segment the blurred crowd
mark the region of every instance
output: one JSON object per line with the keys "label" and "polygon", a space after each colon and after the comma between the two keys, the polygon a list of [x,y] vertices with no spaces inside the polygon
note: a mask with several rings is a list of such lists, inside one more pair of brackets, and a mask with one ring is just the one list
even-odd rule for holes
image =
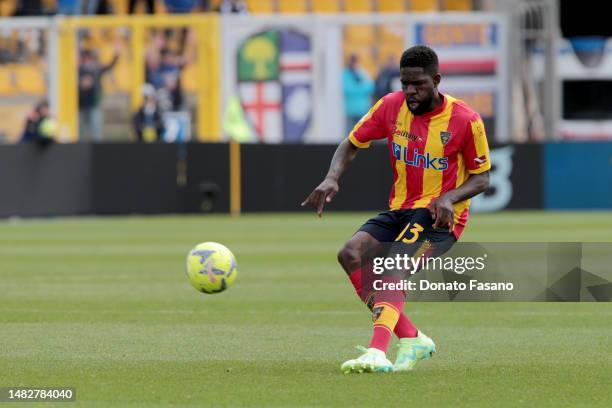
{"label": "blurred crowd", "polygon": [[[45,16],[58,14],[67,15],[92,15],[115,14],[114,3],[109,0],[58,0],[54,1],[34,0],[17,0],[11,14],[13,16]],[[162,0],[166,13],[182,13],[215,11],[225,13],[246,13],[248,10],[245,0],[223,0],[214,7],[210,0]],[[156,0],[129,0],[128,7],[128,13],[132,14],[136,12],[140,2],[145,13],[152,14],[156,12]]]}
{"label": "blurred crowd", "polygon": [[[153,31],[149,38],[145,54],[145,83],[141,91],[143,102],[132,118],[133,139],[141,141],[162,141],[167,128],[166,119],[168,113],[176,112],[189,113],[186,98],[181,81],[181,75],[184,69],[195,61],[194,49],[189,47],[190,33],[188,28]],[[103,80],[114,68],[122,57],[120,40],[115,41],[113,57],[102,59],[96,46],[88,45],[88,31],[83,29],[79,35],[78,97],[79,109],[79,140],[101,142],[105,133],[104,127],[107,122],[102,104],[103,96]],[[379,71],[378,77],[374,78],[363,68],[358,55],[354,54],[349,57],[342,76],[347,131],[351,129],[367,111],[374,101],[394,89],[394,81],[398,81],[399,73],[396,60],[392,58]],[[14,15],[21,16],[113,14],[113,2],[109,0],[57,0],[54,8],[49,7],[50,2],[41,0],[18,0]],[[211,0],[162,0],[166,13],[187,13],[201,11],[244,14],[249,12],[245,0],[224,0],[211,7]],[[43,36],[35,37],[27,37],[28,44],[23,44],[13,49],[13,55],[0,44],[0,63],[4,60],[24,61],[33,52],[44,53],[45,45]],[[156,5],[161,4],[153,0],[129,0],[128,13],[156,13]],[[33,122],[28,118],[22,140],[27,141],[37,139],[32,136]],[[45,104],[38,102],[29,117],[35,117],[40,110],[48,116],[48,108],[40,108]]]}
{"label": "blurred crowd", "polygon": [[379,69],[378,74],[375,79],[371,78],[369,73],[361,66],[359,54],[351,54],[348,58],[346,65],[342,74],[342,85],[344,97],[346,128],[347,134],[355,125],[368,111],[374,103],[388,93],[401,89],[400,84],[399,60],[393,56],[389,56],[385,64]]}
{"label": "blurred crowd", "polygon": [[[181,80],[181,75],[185,67],[195,62],[195,48],[191,31],[185,27],[176,29],[154,29],[149,34],[144,58],[145,62],[145,83],[141,91],[143,103],[137,110],[132,119],[133,140],[150,142],[187,137],[185,121],[190,121],[189,111]],[[91,40],[91,33],[87,30],[79,30],[78,107],[79,140],[101,142],[105,133],[105,112],[102,105],[103,97],[103,82],[105,77],[112,72],[121,58],[125,58],[122,48],[127,49],[126,37],[116,36],[112,58],[103,60],[99,51]],[[57,4],[58,12],[63,14],[92,13],[103,14],[107,12],[106,0],[59,0]],[[207,10],[210,2],[197,0],[165,0],[164,5],[169,13],[187,13],[198,9]],[[46,101],[37,103],[28,117],[21,140],[25,142],[39,139],[33,131],[34,123],[30,118],[35,117],[41,111],[48,115],[48,106]],[[247,9],[243,0],[227,0],[221,2],[215,10],[225,13],[246,13]],[[0,53],[0,61],[5,56],[5,61],[21,61],[32,58],[33,46],[21,46],[16,49],[17,53],[11,57],[8,52]],[[19,15],[38,15],[48,13],[42,6],[42,2],[30,3],[26,1],[18,9]],[[155,13],[155,2],[148,0],[132,0],[129,4],[130,13],[135,10],[138,1],[142,1],[146,12]],[[44,39],[38,36],[35,41],[39,42],[34,52],[44,53]],[[174,129],[174,135],[167,135],[168,128]],[[169,127],[167,121],[174,121]]]}

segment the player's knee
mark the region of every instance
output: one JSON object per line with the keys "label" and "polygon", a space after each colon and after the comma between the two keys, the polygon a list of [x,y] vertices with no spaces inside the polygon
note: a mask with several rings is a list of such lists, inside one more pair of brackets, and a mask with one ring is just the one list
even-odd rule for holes
{"label": "player's knee", "polygon": [[359,266],[360,260],[360,255],[358,249],[349,242],[348,241],[338,253],[337,258],[338,256],[338,261],[342,266],[346,268],[353,269]]}

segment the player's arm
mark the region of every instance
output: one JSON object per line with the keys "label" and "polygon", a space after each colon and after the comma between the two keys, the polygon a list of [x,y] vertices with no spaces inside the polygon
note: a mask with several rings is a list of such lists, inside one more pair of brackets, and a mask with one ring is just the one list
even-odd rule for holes
{"label": "player's arm", "polygon": [[325,203],[329,203],[338,192],[339,188],[338,184],[340,177],[355,157],[360,148],[368,148],[373,140],[384,138],[386,135],[384,124],[385,107],[384,98],[379,100],[359,122],[354,127],[347,138],[340,143],[333,156],[327,175],[321,184],[313,190],[301,205],[304,206],[309,205],[316,208],[319,218],[322,214]]}
{"label": "player's arm", "polygon": [[473,197],[485,191],[489,186],[489,170],[478,174],[471,174],[467,180],[460,186],[447,192],[432,203],[430,209],[432,216],[435,220],[433,228],[442,228],[447,227],[452,230],[454,219],[454,212],[453,205],[460,202]]}
{"label": "player's arm", "polygon": [[301,204],[302,207],[308,205],[315,207],[319,218],[322,214],[325,202],[330,202],[339,190],[339,181],[340,177],[355,157],[359,149],[352,143],[348,139],[344,139],[337,148],[332,158],[329,169],[325,178],[310,194]]}

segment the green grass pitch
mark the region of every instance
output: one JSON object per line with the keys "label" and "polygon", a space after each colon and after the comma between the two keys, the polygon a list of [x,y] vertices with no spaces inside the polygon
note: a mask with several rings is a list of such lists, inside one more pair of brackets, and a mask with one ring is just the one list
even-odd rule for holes
{"label": "green grass pitch", "polygon": [[[342,375],[339,370],[340,363],[357,355],[354,345],[367,345],[371,329],[370,313],[359,302],[335,259],[338,248],[366,218],[374,214],[326,214],[321,221],[311,214],[248,215],[237,218],[221,216],[127,217],[0,221],[0,386],[76,386],[78,402],[56,406],[117,407],[285,406],[354,406],[451,407],[455,406],[510,407],[612,406],[612,306],[608,303],[408,303],[406,311],[420,327],[438,343],[438,354],[409,373],[381,375]],[[612,212],[568,213],[516,212],[473,216],[463,238],[467,241],[612,241]],[[219,295],[201,295],[190,286],[183,272],[184,256],[195,243],[210,240],[224,243],[236,253],[240,271],[235,286]]]}

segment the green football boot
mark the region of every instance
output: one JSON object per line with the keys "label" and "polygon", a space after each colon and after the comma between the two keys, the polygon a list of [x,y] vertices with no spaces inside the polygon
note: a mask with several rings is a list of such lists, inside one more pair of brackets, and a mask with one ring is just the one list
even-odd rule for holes
{"label": "green football boot", "polygon": [[367,348],[360,346],[356,347],[363,353],[361,356],[355,359],[349,360],[342,364],[341,371],[346,374],[351,373],[368,373],[393,372],[393,365],[386,357],[384,352],[375,348]]}
{"label": "green football boot", "polygon": [[417,338],[401,338],[398,347],[398,351],[395,364],[394,365],[394,371],[400,372],[401,371],[411,371],[419,360],[428,360],[436,351],[436,347],[434,341],[419,330]]}

